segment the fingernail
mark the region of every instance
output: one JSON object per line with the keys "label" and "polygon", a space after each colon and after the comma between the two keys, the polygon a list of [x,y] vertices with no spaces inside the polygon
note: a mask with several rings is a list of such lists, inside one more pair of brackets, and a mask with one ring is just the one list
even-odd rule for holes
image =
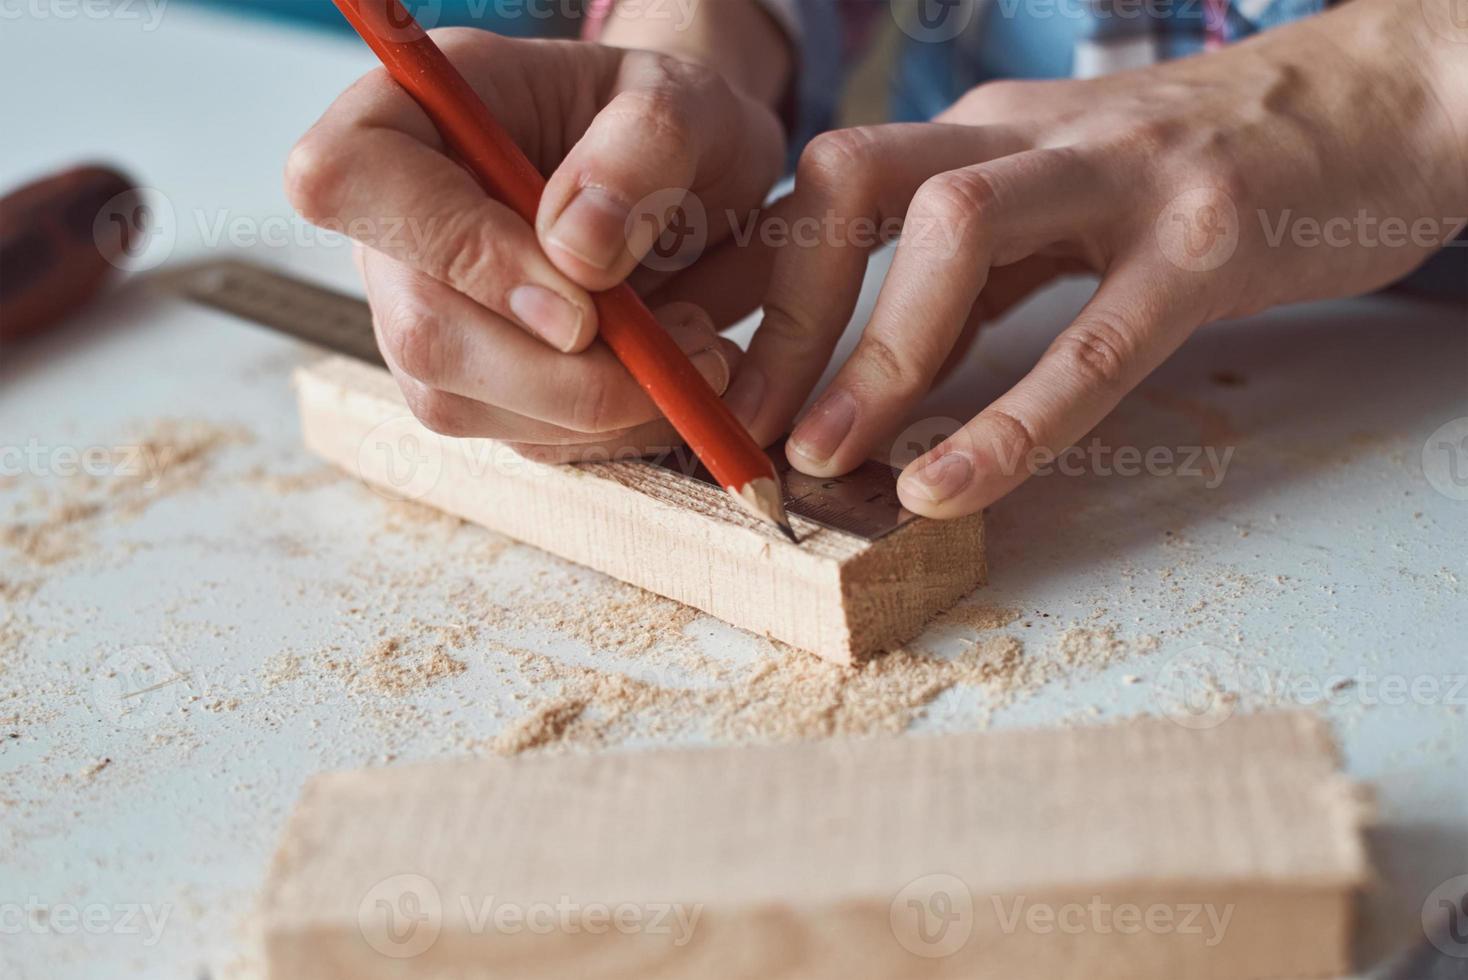
{"label": "fingernail", "polygon": [[789,440],[789,448],[811,462],[823,464],[835,454],[851,430],[856,418],[856,403],[847,391],[837,391],[822,398],[796,429]]}
{"label": "fingernail", "polygon": [[570,351],[579,339],[583,315],[579,308],[557,293],[542,286],[532,284],[519,286],[509,294],[508,301],[511,312],[530,330],[561,351]]}
{"label": "fingernail", "polygon": [[726,405],[747,428],[752,427],[764,402],[766,387],[766,379],[762,370],[756,366],[745,364],[724,397]]}
{"label": "fingernail", "polygon": [[709,384],[715,393],[722,395],[729,384],[730,366],[722,351],[715,346],[691,355],[690,360]]}
{"label": "fingernail", "polygon": [[971,460],[962,452],[950,451],[929,462],[916,472],[903,477],[903,488],[926,498],[935,503],[940,503],[958,494],[971,482],[974,470]]}
{"label": "fingernail", "polygon": [[595,187],[585,187],[579,191],[553,224],[547,236],[547,242],[600,270],[610,270],[626,250],[626,224],[629,214],[628,208],[605,191]]}

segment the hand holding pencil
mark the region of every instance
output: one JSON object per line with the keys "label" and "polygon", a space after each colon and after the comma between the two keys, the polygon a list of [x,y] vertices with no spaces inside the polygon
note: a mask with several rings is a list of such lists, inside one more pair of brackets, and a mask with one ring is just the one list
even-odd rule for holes
{"label": "hand holding pencil", "polygon": [[[582,140],[605,140],[617,124],[637,129],[629,112],[587,118],[585,92],[624,84],[654,100],[668,67],[664,59],[584,45],[516,45],[480,32],[446,32],[445,41],[462,65],[492,91],[518,90],[519,98],[495,97],[499,123],[482,96],[412,22],[395,0],[342,0],[339,4],[390,70],[392,82],[376,72],[347,93],[293,154],[290,181],[293,200],[309,219],[340,222],[367,247],[362,259],[385,353],[415,410],[432,426],[460,435],[481,435],[557,448],[533,453],[541,458],[575,458],[585,450],[630,449],[656,411],[666,416],[709,469],[753,512],[774,524],[785,524],[774,469],[733,413],[719,401],[707,382],[727,383],[737,351],[684,303],[670,307],[673,335],[657,324],[637,296],[624,284],[592,294],[621,272],[627,256],[612,256],[588,272],[586,240],[558,234],[555,219],[542,237],[570,248],[543,247],[530,228],[547,217],[541,193],[565,195],[565,182],[546,191],[540,173],[516,143],[542,148],[579,142],[564,127],[582,128]],[[642,179],[677,186],[680,153],[685,183],[698,186],[698,171],[728,146],[668,147],[670,171]],[[702,187],[704,193],[754,205],[779,166],[773,152],[763,178],[743,168],[728,187]],[[603,205],[579,230],[608,215],[606,188],[575,180],[568,156],[556,176],[573,175],[566,215]],[[585,349],[595,328],[647,395],[628,398],[629,378],[612,378],[612,356],[599,347],[569,359],[533,342],[521,327],[565,351]],[[758,108],[717,85],[702,97],[731,117]],[[545,69],[558,58],[566,68],[547,89]],[[474,400],[476,391],[488,391],[513,405],[492,405]],[[689,346],[705,355],[698,371],[686,356]],[[778,132],[770,118],[770,145],[778,148]],[[635,260],[635,244],[622,239],[622,249]],[[557,251],[573,253],[570,261],[555,261]],[[746,293],[757,302],[758,284]]]}

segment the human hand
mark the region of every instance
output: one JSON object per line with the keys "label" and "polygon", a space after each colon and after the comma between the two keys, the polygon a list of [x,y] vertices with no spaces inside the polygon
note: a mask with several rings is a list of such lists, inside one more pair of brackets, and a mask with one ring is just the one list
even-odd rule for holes
{"label": "human hand", "polygon": [[[787,451],[793,466],[812,475],[835,475],[854,468],[899,427],[946,363],[963,353],[977,326],[1057,274],[1083,268],[1101,276],[1097,293],[1025,377],[950,438],[906,467],[897,488],[906,507],[932,517],[954,517],[982,509],[1022,483],[1035,465],[1079,440],[1201,324],[1287,302],[1368,292],[1404,275],[1455,233],[1454,218],[1468,201],[1461,144],[1445,105],[1468,117],[1468,92],[1446,93],[1439,83],[1465,48],[1424,29],[1416,0],[1361,0],[1220,52],[1096,80],[998,83],[976,88],[933,123],[835,131],[813,142],[800,161],[794,194],[774,207],[771,220],[818,222],[825,231],[818,246],[785,246],[776,259],[762,323],[727,398],[765,442],[782,432],[820,376],[853,310],[870,248],[860,230],[903,219],[892,266],[857,349],[793,433]],[[1298,232],[1362,214],[1375,219],[1383,235],[1347,231],[1344,241],[1322,243]],[[1428,234],[1387,245],[1384,222],[1431,222]]]}
{"label": "human hand", "polygon": [[[485,193],[466,170],[449,157],[429,117],[382,71],[374,71],[348,90],[294,149],[287,168],[288,194],[299,211],[313,223],[343,230],[355,240],[380,347],[412,410],[428,427],[445,434],[503,439],[537,458],[558,460],[671,445],[675,437],[644,392],[597,337],[596,312],[589,294],[622,282],[662,232],[666,207],[634,212],[649,195],[690,190],[709,206],[741,213],[757,206],[780,171],[784,137],[772,112],[729,87],[712,71],[662,55],[580,43],[510,40],[477,30],[434,31],[435,39],[538,167],[551,173],[534,229]],[[659,318],[716,392],[724,391],[740,353],[702,309],[681,301],[659,309]],[[709,307],[721,312],[757,302],[759,286],[728,279],[724,297],[707,295]],[[670,289],[660,276],[643,280]]]}

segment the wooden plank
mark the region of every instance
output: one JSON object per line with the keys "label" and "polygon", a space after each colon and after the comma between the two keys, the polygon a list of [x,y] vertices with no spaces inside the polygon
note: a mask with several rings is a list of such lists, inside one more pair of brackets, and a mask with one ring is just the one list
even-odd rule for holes
{"label": "wooden plank", "polygon": [[802,542],[798,547],[746,514],[720,490],[644,463],[627,461],[552,467],[528,461],[493,440],[444,438],[429,431],[413,418],[388,373],[346,358],[333,358],[299,370],[295,378],[306,446],[375,486],[432,506],[702,610],[741,627],[843,663],[889,648],[917,634],[932,618],[985,581],[983,515],[947,522],[916,520],[873,542],[792,517]]}
{"label": "wooden plank", "polygon": [[268,964],[275,980],[376,980],[380,978],[762,978],[939,977],[969,980],[1158,980],[1336,976],[1347,972],[1353,893],[1368,876],[1361,838],[1362,797],[1342,776],[1326,725],[1312,714],[1237,716],[1214,730],[1196,731],[1157,719],[1108,728],[806,743],[772,747],[524,757],[326,775],[309,783],[278,849],[263,902]]}

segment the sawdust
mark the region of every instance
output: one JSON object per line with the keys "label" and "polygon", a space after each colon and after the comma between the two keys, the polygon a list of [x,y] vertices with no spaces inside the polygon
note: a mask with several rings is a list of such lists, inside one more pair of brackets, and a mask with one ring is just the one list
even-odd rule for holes
{"label": "sawdust", "polygon": [[387,695],[405,695],[446,678],[463,673],[467,668],[466,663],[449,655],[445,641],[417,642],[408,636],[387,638],[373,645],[360,658],[348,660],[337,658],[332,651],[322,655],[322,664],[328,670],[342,678],[351,690],[370,690]]}
{"label": "sawdust", "polygon": [[682,631],[701,615],[696,609],[631,586],[604,591],[575,606],[555,601],[536,602],[517,610],[520,618],[574,639],[596,650],[630,656],[645,654],[658,644],[680,644]]}
{"label": "sawdust", "polygon": [[1021,613],[1018,609],[971,603],[962,603],[942,614],[936,622],[940,625],[955,625],[978,631],[990,631],[1007,627],[1020,618]]}
{"label": "sawdust", "polygon": [[677,686],[563,661],[540,652],[494,643],[489,648],[509,662],[498,666],[506,681],[527,683],[538,695],[528,710],[487,745],[490,751],[506,755],[538,750],[597,749],[624,742],[696,737],[732,742],[771,742],[902,733],[923,717],[947,693],[960,690],[977,692],[989,712],[1026,698],[1069,674],[1096,670],[1145,649],[1148,644],[1116,640],[1113,631],[1103,628],[1077,632],[1071,646],[1082,652],[1070,659],[1063,644],[1052,657],[1030,658],[1018,637],[1000,634],[969,643],[954,657],[942,657],[903,647],[854,667],[832,664],[773,641],[765,641],[765,656],[727,680],[701,685]]}
{"label": "sawdust", "polygon": [[123,446],[94,450],[89,457],[90,471],[66,478],[57,499],[38,483],[34,491],[32,508],[20,507],[18,519],[0,526],[0,544],[33,566],[48,567],[76,559],[89,550],[96,532],[107,524],[140,515],[163,498],[195,488],[211,470],[220,449],[252,441],[252,433],[240,426],[164,419],[155,422],[133,442]]}
{"label": "sawdust", "polygon": [[1153,652],[1159,648],[1161,642],[1154,636],[1146,636],[1130,640],[1120,637],[1114,625],[1072,627],[1061,634],[1056,647],[1062,661],[1066,666],[1074,668],[1084,667],[1094,670],[1102,670],[1125,658]]}
{"label": "sawdust", "polygon": [[546,702],[506,727],[491,743],[491,748],[499,755],[515,755],[562,740],[568,728],[580,718],[590,703],[584,698],[567,697]]}

